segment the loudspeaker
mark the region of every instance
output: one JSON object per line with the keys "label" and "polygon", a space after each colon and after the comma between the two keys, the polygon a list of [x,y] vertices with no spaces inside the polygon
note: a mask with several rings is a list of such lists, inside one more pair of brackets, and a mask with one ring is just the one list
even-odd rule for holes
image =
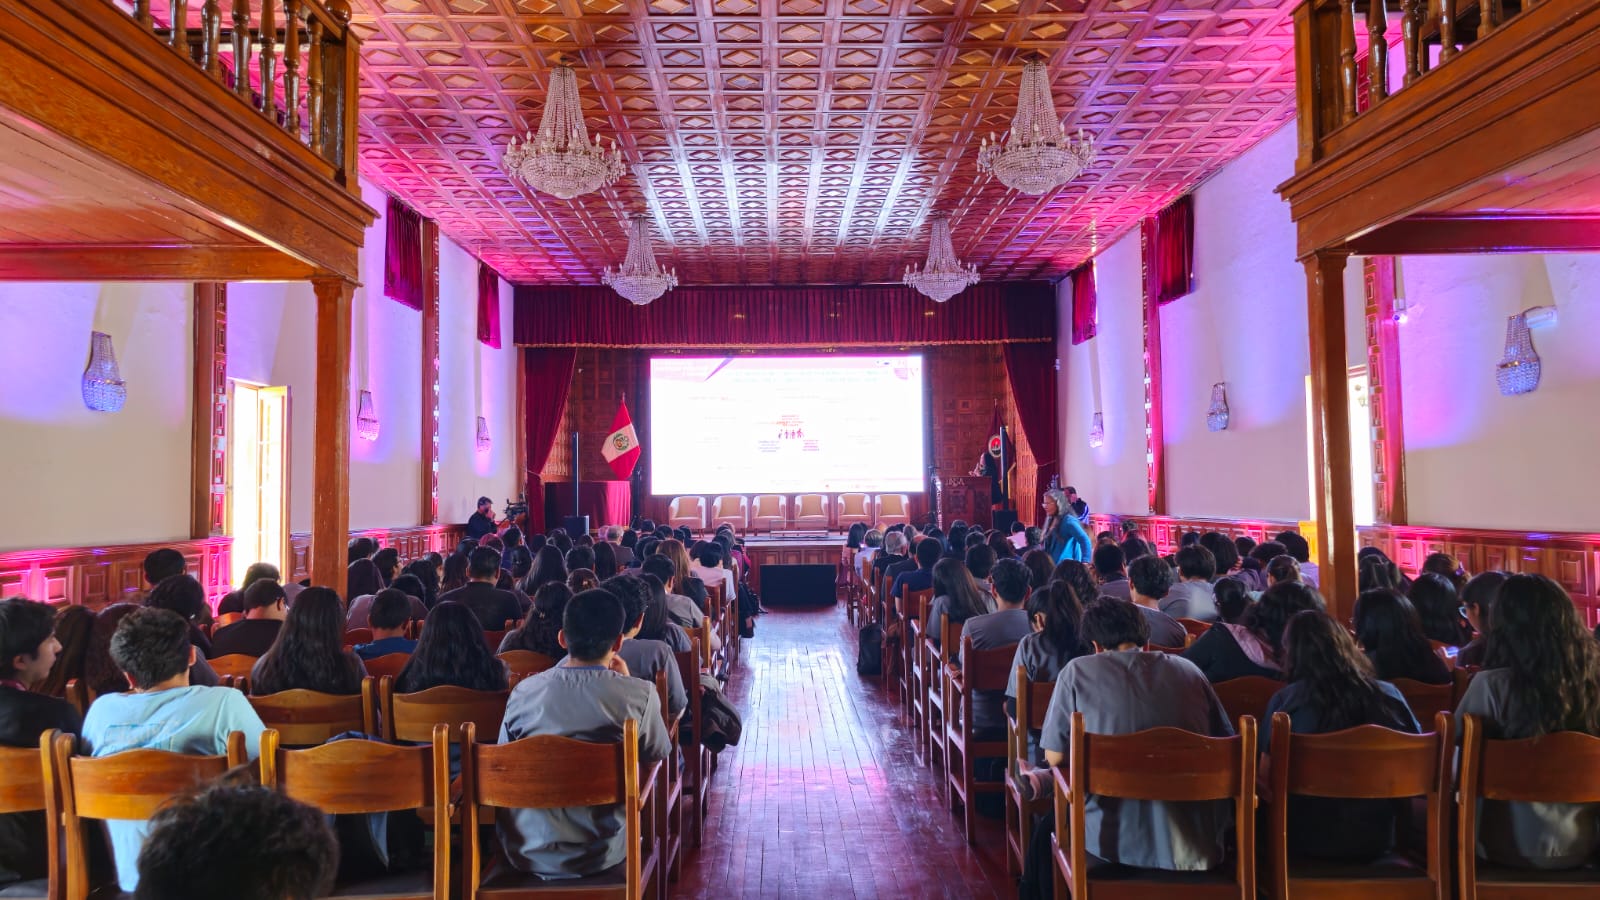
{"label": "loudspeaker", "polygon": [[837,603],[835,567],[830,565],[804,564],[769,564],[761,566],[762,603],[766,606],[825,605]]}
{"label": "loudspeaker", "polygon": [[589,533],[589,518],[586,514],[579,516],[565,516],[562,520],[562,527],[573,537],[584,535]]}
{"label": "loudspeaker", "polygon": [[1018,519],[1017,512],[1009,509],[993,510],[992,515],[993,528],[1003,534],[1009,534],[1012,526]]}

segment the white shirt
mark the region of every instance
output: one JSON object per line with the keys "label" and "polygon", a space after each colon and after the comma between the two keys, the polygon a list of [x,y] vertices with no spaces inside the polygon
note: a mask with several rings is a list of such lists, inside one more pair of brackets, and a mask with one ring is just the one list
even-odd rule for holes
{"label": "white shirt", "polygon": [[719,582],[725,587],[723,595],[725,600],[737,598],[736,585],[732,571],[721,567],[710,568],[702,566],[696,562],[691,564],[690,573],[708,584]]}

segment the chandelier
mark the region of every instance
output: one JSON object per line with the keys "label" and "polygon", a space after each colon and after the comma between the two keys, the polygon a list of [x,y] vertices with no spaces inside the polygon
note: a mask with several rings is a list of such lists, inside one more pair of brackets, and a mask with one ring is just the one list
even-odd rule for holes
{"label": "chandelier", "polygon": [[513,137],[504,156],[505,167],[509,175],[535,189],[562,199],[568,199],[597,190],[614,182],[623,172],[623,165],[614,140],[609,151],[603,149],[598,138],[591,142],[584,123],[574,70],[564,62],[552,71],[549,92],[537,133],[529,132],[521,142]]}
{"label": "chandelier", "polygon": [[931,219],[932,232],[927,259],[919,272],[909,265],[903,279],[906,285],[938,302],[944,302],[980,280],[975,265],[964,265],[956,257],[952,244],[948,219],[941,216]]}
{"label": "chandelier", "polygon": [[1035,55],[1024,63],[1018,107],[1009,132],[1009,143],[1002,149],[998,141],[983,140],[978,157],[979,169],[991,171],[1005,186],[1027,194],[1042,194],[1075,178],[1094,158],[1093,146],[1080,129],[1075,139],[1067,134],[1059,118],[1050,92],[1047,68],[1043,60]]}
{"label": "chandelier", "polygon": [[642,215],[630,216],[629,237],[626,257],[620,269],[606,268],[601,280],[635,305],[646,305],[679,284],[675,272],[658,266],[651,246],[647,218]]}

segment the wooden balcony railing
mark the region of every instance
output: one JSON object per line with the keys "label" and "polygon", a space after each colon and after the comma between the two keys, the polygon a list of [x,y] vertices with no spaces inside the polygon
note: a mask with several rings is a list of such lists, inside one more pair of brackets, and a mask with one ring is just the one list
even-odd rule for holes
{"label": "wooden balcony railing", "polygon": [[350,29],[351,9],[346,0],[126,0],[104,0],[129,15],[175,53],[187,59],[279,129],[336,168],[340,181],[353,186],[356,164],[357,107],[359,42]]}

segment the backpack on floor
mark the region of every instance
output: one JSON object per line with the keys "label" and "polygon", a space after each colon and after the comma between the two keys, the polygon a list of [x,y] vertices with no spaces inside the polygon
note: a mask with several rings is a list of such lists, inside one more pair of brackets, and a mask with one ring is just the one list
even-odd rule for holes
{"label": "backpack on floor", "polygon": [[701,724],[702,744],[714,753],[719,753],[729,745],[737,745],[742,733],[742,720],[738,712],[727,699],[717,679],[703,674],[700,680],[702,695]]}
{"label": "backpack on floor", "polygon": [[883,629],[878,623],[871,623],[860,629],[858,636],[858,658],[856,666],[858,675],[864,677],[873,677],[882,675],[883,639]]}

